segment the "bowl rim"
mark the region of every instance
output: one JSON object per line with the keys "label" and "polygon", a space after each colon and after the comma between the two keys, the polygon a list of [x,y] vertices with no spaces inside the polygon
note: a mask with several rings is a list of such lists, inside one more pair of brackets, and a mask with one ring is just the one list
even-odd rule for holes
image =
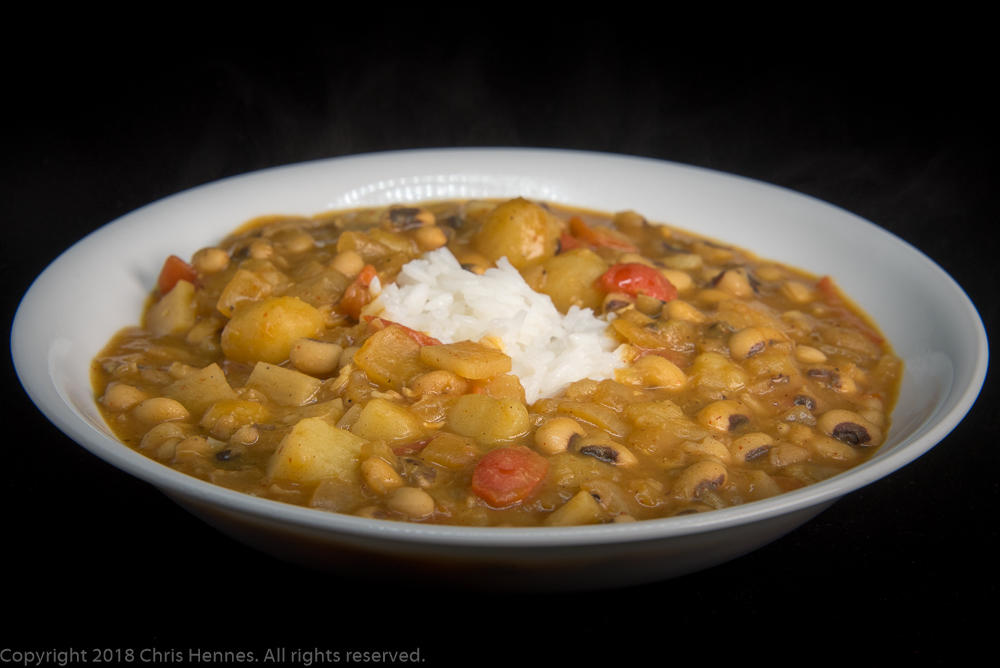
{"label": "bowl rim", "polygon": [[[384,541],[472,547],[527,548],[643,542],[708,532],[762,521],[827,503],[897,471],[938,444],[962,421],[977,399],[987,376],[989,349],[985,328],[975,305],[957,282],[928,256],[891,232],[846,210],[812,196],[752,178],[667,160],[613,153],[567,149],[499,147],[462,147],[369,152],[280,165],[230,176],[164,197],[108,222],[94,230],[60,253],[33,281],[19,303],[11,328],[10,347],[16,373],[28,396],[51,422],[78,444],[115,467],[154,486],[172,498],[310,530]],[[240,186],[283,173],[321,169],[331,163],[346,164],[352,161],[388,161],[426,157],[462,160],[481,159],[508,154],[525,158],[552,157],[574,160],[619,161],[664,166],[720,178],[733,179],[834,210],[863,223],[900,245],[945,283],[962,308],[976,343],[972,373],[961,392],[950,401],[948,408],[920,437],[899,445],[886,456],[873,458],[828,479],[769,498],[700,514],[623,523],[564,527],[485,527],[418,523],[357,517],[256,497],[189,476],[151,459],[104,435],[82,420],[60,394],[50,373],[39,372],[38,342],[31,335],[28,311],[53,269],[123,221],[139,219],[147,211],[196,192]]]}

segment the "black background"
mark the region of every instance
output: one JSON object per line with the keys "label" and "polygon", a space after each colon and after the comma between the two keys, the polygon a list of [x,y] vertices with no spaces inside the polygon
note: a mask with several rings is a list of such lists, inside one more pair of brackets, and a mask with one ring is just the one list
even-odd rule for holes
{"label": "black background", "polygon": [[[491,11],[449,13],[422,8],[402,17],[382,6],[362,15],[275,21],[264,30],[177,22],[153,37],[149,19],[116,31],[82,23],[56,31],[30,23],[9,26],[28,35],[27,46],[6,49],[1,214],[4,238],[0,267],[7,324],[30,281],[64,249],[94,228],[155,199],[216,179],[273,165],[376,150],[447,146],[533,146],[600,150],[668,159],[752,177],[808,193],[873,220],[928,253],[967,290],[991,330],[996,322],[995,157],[994,58],[972,16],[913,24],[900,17],[875,25],[864,15],[835,26],[821,19],[746,17],[721,30],[714,16],[575,20]],[[3,606],[12,616],[0,626],[0,648],[240,648],[419,649],[428,663],[593,663],[616,658],[622,661],[812,663],[829,657],[893,657],[912,663],[968,659],[971,648],[989,645],[996,616],[997,419],[990,381],[967,419],[938,447],[894,475],[845,498],[803,528],[743,558],[694,575],[636,588],[568,594],[487,594],[406,587],[295,568],[243,547],[213,531],[149,487],[119,473],[63,437],[30,403],[17,383],[8,357],[2,447]]]}

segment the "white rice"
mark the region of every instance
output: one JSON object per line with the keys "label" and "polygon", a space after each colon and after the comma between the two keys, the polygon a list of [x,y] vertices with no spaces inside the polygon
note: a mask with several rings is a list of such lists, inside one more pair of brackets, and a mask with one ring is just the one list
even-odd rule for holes
{"label": "white rice", "polygon": [[440,248],[404,265],[394,283],[382,287],[379,295],[365,310],[366,314],[377,315],[430,335],[444,343],[491,338],[500,341],[504,352],[512,358],[512,371],[521,381],[529,404],[541,398],[553,396],[575,381],[587,378],[598,380],[613,378],[615,369],[624,365],[623,350],[607,332],[608,323],[596,317],[591,309],[570,308],[566,315],[560,314],[548,296],[534,291],[505,257],[481,276],[465,270],[447,248]]}

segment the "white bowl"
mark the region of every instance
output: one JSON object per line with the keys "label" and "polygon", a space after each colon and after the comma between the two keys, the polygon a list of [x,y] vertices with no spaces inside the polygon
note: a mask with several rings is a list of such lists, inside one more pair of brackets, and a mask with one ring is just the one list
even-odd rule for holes
{"label": "white bowl", "polygon": [[[364,572],[405,561],[408,578],[418,574],[435,580],[497,587],[596,588],[648,582],[688,573],[723,562],[766,544],[807,521],[838,498],[895,471],[933,447],[955,427],[972,406],[984,382],[988,358],[987,336],[977,311],[960,286],[924,254],[874,224],[819,200],[756,181],[679,164],[610,154],[530,149],[452,149],[377,153],[298,164],[251,173],[202,186],[152,203],[93,232],[61,255],[33,283],[16,313],[11,338],[15,369],[32,400],[55,425],[88,450],[122,470],[152,484],[198,516],[249,545],[297,563]],[[264,214],[311,214],[350,207],[436,199],[519,196],[607,211],[635,209],[654,221],[666,222],[755,251],[758,255],[831,276],[876,320],[906,365],[889,438],[872,459],[853,469],[817,484],[768,499],[708,513],[635,523],[559,528],[484,528],[424,525],[344,516],[245,495],[181,474],[121,445],[96,410],[89,377],[89,362],[119,328],[136,322],[163,258],[171,252],[183,256],[216,241],[246,220]]]}

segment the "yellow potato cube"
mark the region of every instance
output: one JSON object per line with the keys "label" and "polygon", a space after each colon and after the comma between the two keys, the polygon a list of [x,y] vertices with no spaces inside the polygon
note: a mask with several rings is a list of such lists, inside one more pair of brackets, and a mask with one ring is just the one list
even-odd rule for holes
{"label": "yellow potato cube", "polygon": [[454,343],[420,347],[420,361],[432,367],[450,371],[461,377],[475,380],[488,378],[509,372],[512,367],[512,359],[501,351],[483,344],[470,341],[463,341]]}
{"label": "yellow potato cube", "polygon": [[291,348],[298,339],[316,337],[324,330],[325,318],[320,310],[296,297],[271,297],[254,302],[241,304],[236,307],[232,317],[223,330],[221,337],[221,344],[224,354],[231,359],[249,363],[258,361],[279,364],[288,359]]}
{"label": "yellow potato cube", "polygon": [[350,432],[335,427],[321,417],[301,419],[284,438],[270,460],[268,474],[271,478],[304,483],[314,482],[332,478],[351,483],[359,480],[359,455],[366,440]]}
{"label": "yellow potato cube", "polygon": [[423,434],[423,426],[421,420],[407,407],[376,396],[366,403],[362,409],[357,419],[351,427],[351,432],[358,436],[371,441],[379,440],[389,442],[399,442],[419,439]]}

